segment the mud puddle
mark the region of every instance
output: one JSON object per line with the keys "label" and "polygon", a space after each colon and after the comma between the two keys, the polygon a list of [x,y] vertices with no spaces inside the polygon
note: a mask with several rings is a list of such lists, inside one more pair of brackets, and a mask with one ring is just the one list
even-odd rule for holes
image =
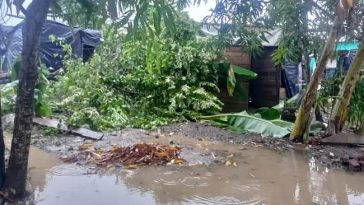
{"label": "mud puddle", "polygon": [[33,197],[36,205],[93,205],[106,204],[110,205],[147,204],[291,204],[364,204],[364,178],[362,173],[350,173],[340,170],[333,170],[321,167],[314,159],[293,151],[279,153],[260,147],[247,150],[239,150],[237,146],[227,144],[232,150],[238,150],[235,156],[229,158],[230,162],[235,162],[237,166],[213,165],[183,166],[143,167],[135,170],[115,169],[96,174],[90,174],[89,169],[73,164],[63,164],[56,155],[45,152],[35,147],[31,148],[30,161],[30,180],[32,187],[35,191]]}

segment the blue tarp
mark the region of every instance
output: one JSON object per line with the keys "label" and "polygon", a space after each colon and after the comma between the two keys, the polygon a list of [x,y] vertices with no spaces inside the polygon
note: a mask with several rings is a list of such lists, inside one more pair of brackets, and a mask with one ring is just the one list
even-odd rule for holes
{"label": "blue tarp", "polygon": [[[77,28],[71,28],[63,24],[52,21],[46,21],[43,27],[40,42],[40,61],[53,71],[62,67],[62,58],[65,54],[64,48],[51,41],[49,37],[52,35],[65,42],[71,46],[74,57],[81,58],[86,61],[100,42],[102,36],[100,31]],[[22,27],[23,23],[21,23],[15,27],[0,25],[0,55],[2,64],[1,67],[4,72],[9,71],[20,54],[22,49]]]}
{"label": "blue tarp", "polygon": [[356,50],[359,48],[359,42],[337,42],[336,45],[336,51],[341,51]]}
{"label": "blue tarp", "polygon": [[287,98],[290,98],[297,94],[299,92],[298,71],[299,73],[298,65],[296,64],[285,63],[282,70],[282,79],[285,86]]}

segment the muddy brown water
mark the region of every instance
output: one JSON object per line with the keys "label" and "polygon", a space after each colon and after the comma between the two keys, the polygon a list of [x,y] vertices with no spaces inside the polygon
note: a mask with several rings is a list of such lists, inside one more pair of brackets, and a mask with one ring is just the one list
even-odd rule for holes
{"label": "muddy brown water", "polygon": [[56,155],[48,153],[37,148],[32,147],[30,157],[30,182],[34,191],[33,197],[36,205],[115,205],[172,204],[289,204],[364,204],[364,175],[360,173],[351,173],[341,170],[332,170],[321,167],[312,159],[307,159],[301,154],[293,151],[280,153],[260,147],[241,151],[240,155],[230,158],[231,162],[236,162],[237,166],[216,165],[145,167],[133,170],[108,170],[101,174],[89,174],[89,169],[72,164],[63,164]]}

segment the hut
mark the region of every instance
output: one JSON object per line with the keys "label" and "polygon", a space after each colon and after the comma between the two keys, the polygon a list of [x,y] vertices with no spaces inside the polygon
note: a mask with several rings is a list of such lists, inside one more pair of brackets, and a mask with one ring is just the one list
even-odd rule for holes
{"label": "hut", "polygon": [[[224,103],[223,112],[237,112],[248,109],[248,107],[270,107],[279,103],[280,97],[280,89],[283,83],[281,81],[281,69],[276,66],[272,58],[272,55],[276,48],[281,34],[281,30],[275,29],[277,30],[268,31],[266,35],[267,42],[263,42],[262,53],[254,57],[247,53],[245,53],[241,47],[232,47],[226,48],[224,54],[227,60],[233,64],[246,68],[248,68],[259,75],[256,79],[248,81],[237,78],[238,83],[245,87],[248,94],[246,99],[242,99],[234,96],[229,96],[224,88],[220,92],[219,99]],[[204,33],[211,35],[217,35],[217,32],[211,29],[203,28]]]}

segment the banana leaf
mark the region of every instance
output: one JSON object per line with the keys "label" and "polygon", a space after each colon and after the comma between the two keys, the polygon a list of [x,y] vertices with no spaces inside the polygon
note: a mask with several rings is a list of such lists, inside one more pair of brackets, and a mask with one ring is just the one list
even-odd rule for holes
{"label": "banana leaf", "polygon": [[278,110],[274,108],[263,107],[258,109],[254,112],[257,113],[259,113],[263,119],[270,120],[274,120],[280,118],[280,114],[279,110]]}
{"label": "banana leaf", "polygon": [[249,80],[257,78],[257,74],[249,69],[238,66],[225,61],[221,61],[219,62],[215,62],[214,65],[218,72],[219,78],[219,80],[222,84],[222,82],[226,83],[226,85],[229,96],[233,96],[238,97],[244,100],[248,98],[247,91],[245,87],[240,84],[236,77],[239,76],[239,79]]}
{"label": "banana leaf", "polygon": [[273,120],[271,121],[263,119],[257,116],[250,115],[244,111],[239,113],[225,114],[216,115],[212,116],[207,116],[201,117],[201,119],[210,120],[214,125],[233,131],[246,132],[246,131],[260,134],[264,137],[282,138],[290,134],[290,130],[293,124],[279,119]]}

